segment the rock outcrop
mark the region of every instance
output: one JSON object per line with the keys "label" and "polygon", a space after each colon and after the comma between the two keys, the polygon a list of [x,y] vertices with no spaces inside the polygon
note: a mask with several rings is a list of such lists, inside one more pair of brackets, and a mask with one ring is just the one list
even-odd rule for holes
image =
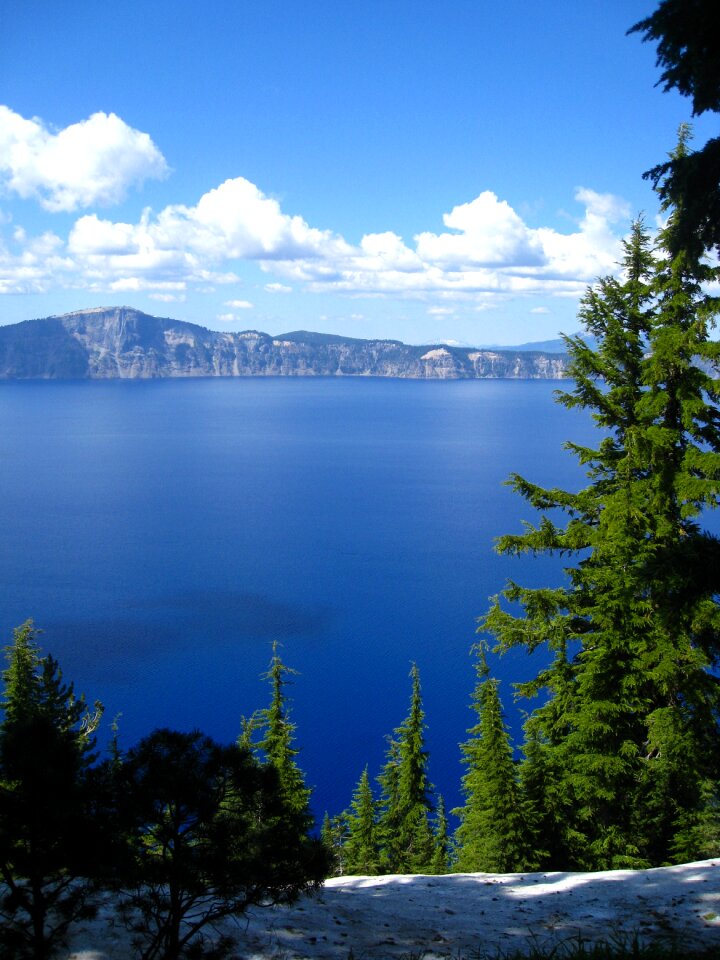
{"label": "rock outcrop", "polygon": [[367,376],[430,379],[476,379],[480,378],[559,379],[567,374],[566,355],[524,350],[485,350],[442,345],[411,346],[395,340],[365,340],[298,331],[275,337],[258,331],[217,332],[183,321],[153,317],[125,306],[87,310],[0,327],[0,379],[90,379],[222,376]]}

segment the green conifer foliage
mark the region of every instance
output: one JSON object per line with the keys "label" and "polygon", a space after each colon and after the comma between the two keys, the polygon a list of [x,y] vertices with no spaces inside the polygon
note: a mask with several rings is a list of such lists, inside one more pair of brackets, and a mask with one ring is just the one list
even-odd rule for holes
{"label": "green conifer foliage", "polygon": [[[640,32],[643,40],[657,42],[657,65],[663,69],[659,81],[665,91],[674,90],[691,99],[693,116],[699,116],[707,112],[720,113],[720,43],[717,32],[709,28],[717,12],[715,0],[662,0],[650,16],[635,24],[628,32]],[[713,137],[697,152],[676,153],[644,174],[645,179],[651,179],[662,200],[680,207],[670,248],[675,252],[689,249],[697,257],[705,249],[720,249],[720,137]]]}
{"label": "green conifer foliage", "polygon": [[[720,491],[720,424],[716,407],[717,387],[702,364],[717,359],[717,345],[708,342],[708,326],[718,307],[701,286],[714,272],[684,252],[670,256],[673,213],[657,254],[652,255],[644,227],[638,221],[625,245],[623,279],[606,278],[586,294],[580,315],[596,341],[595,350],[578,338],[568,340],[575,388],[560,395],[561,403],[590,410],[602,431],[596,449],[567,444],[586,468],[590,484],[578,493],[546,489],[515,476],[512,485],[542,516],[521,535],[502,537],[498,548],[505,553],[547,552],[575,558],[564,585],[556,589],[528,590],[511,583],[503,595],[514,607],[495,601],[482,626],[497,636],[499,648],[548,646],[553,663],[520,689],[526,696],[543,692],[545,701],[528,720],[523,783],[533,789],[532,805],[546,826],[556,866],[596,869],[662,863],[669,857],[678,823],[701,803],[701,783],[717,778],[718,686],[713,677],[720,660],[720,625],[717,602],[718,543],[700,528],[700,511],[716,505]],[[558,524],[558,512],[566,514],[565,526]],[[542,781],[547,797],[537,796]]]}
{"label": "green conifer foliage", "polygon": [[103,711],[99,703],[89,712],[83,698],[75,696],[72,685],[65,684],[56,660],[41,656],[31,620],[15,630],[13,643],[6,651],[8,666],[4,673],[3,718],[0,727],[0,875],[5,886],[0,905],[0,956],[46,960],[63,944],[71,923],[92,915],[93,880],[103,879],[109,842],[106,823],[94,804],[90,782],[94,731]]}
{"label": "green conifer foliage", "polygon": [[391,873],[396,870],[400,859],[399,835],[400,829],[399,772],[399,744],[395,738],[389,737],[385,763],[378,778],[381,793],[378,806],[379,810],[377,833],[380,851],[382,873]]}
{"label": "green conifer foliage", "polygon": [[363,772],[356,788],[347,818],[348,832],[345,847],[345,872],[354,875],[376,875],[380,867],[377,841],[376,808],[367,768]]}
{"label": "green conifer foliage", "polygon": [[276,767],[258,763],[246,749],[222,746],[197,731],[188,734],[160,728],[141,740],[125,757],[120,774],[121,787],[120,808],[132,838],[132,860],[122,874],[123,910],[127,924],[135,934],[140,960],[174,960],[201,956],[219,959],[235,952],[233,938],[218,933],[217,924],[225,918],[238,916],[250,906],[294,901],[300,893],[317,887],[327,872],[327,860],[322,842],[308,837],[306,817],[287,805]]}
{"label": "green conifer foliage", "polygon": [[479,721],[469,730],[470,738],[462,747],[468,769],[462,783],[466,804],[455,811],[461,822],[456,832],[457,869],[463,872],[511,872],[525,869],[525,834],[516,771],[508,732],[504,722],[497,681],[489,677],[483,648],[479,645],[478,684],[473,696],[473,706]]}
{"label": "green conifer foliage", "polygon": [[[259,714],[257,724],[263,731],[263,736],[258,745],[268,760],[277,770],[286,802],[295,812],[305,812],[309,817],[309,805],[311,792],[306,786],[303,774],[296,762],[299,751],[294,745],[295,731],[296,727],[290,720],[285,688],[289,682],[288,678],[298,673],[283,663],[278,651],[278,644],[274,642],[272,659],[266,676],[271,686],[271,697],[270,706]],[[248,737],[253,730],[253,720],[245,725],[249,732],[245,731]]]}
{"label": "green conifer foliage", "polygon": [[344,813],[331,818],[328,812],[326,812],[321,825],[321,838],[328,860],[328,876],[342,876],[348,872],[346,868],[345,845],[348,835],[348,829],[346,817]]}
{"label": "green conifer foliage", "polygon": [[448,830],[448,822],[445,810],[445,803],[442,795],[438,795],[434,827],[434,849],[430,873],[440,875],[448,873],[450,869],[450,844]]}
{"label": "green conifer foliage", "polygon": [[425,748],[425,727],[418,667],[414,663],[411,670],[412,689],[409,713],[405,721],[396,729],[390,742],[387,760],[379,779],[382,791],[381,802],[381,814],[378,828],[382,852],[382,864],[384,872],[418,873],[430,871],[434,852],[434,842],[429,816],[432,809],[432,787],[427,774],[428,754]]}

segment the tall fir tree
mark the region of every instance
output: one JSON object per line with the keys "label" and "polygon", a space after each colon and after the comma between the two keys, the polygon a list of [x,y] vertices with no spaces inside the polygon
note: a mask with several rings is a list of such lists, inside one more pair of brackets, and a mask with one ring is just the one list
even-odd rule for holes
{"label": "tall fir tree", "polygon": [[[629,29],[628,33],[640,32],[643,40],[657,42],[657,65],[663,69],[658,83],[666,91],[673,90],[691,99],[693,116],[699,116],[707,112],[720,113],[720,44],[717,31],[709,28],[717,13],[715,0],[661,0],[653,13]],[[665,204],[680,207],[673,236],[670,240],[672,251],[689,250],[697,258],[704,249],[714,248],[720,253],[720,137],[713,137],[698,151],[672,155],[669,160],[657,165],[642,176],[652,181]]]}
{"label": "tall fir tree", "polygon": [[[698,519],[703,509],[717,505],[720,488],[720,436],[715,383],[698,360],[713,361],[718,347],[708,341],[708,324],[718,305],[699,285],[713,275],[705,265],[686,253],[671,255],[672,213],[659,256],[653,256],[643,224],[637,222],[625,246],[623,279],[606,278],[586,294],[580,315],[597,348],[576,337],[568,340],[574,389],[559,396],[563,404],[590,410],[603,433],[596,449],[568,445],[586,468],[591,485],[577,493],[542,488],[515,475],[513,487],[542,514],[538,524],[498,542],[501,553],[549,552],[577,558],[560,589],[527,590],[511,582],[503,596],[522,608],[519,614],[496,599],[482,626],[497,636],[499,648],[549,646],[552,664],[520,689],[528,696],[544,691],[546,700],[528,720],[524,782],[538,784],[545,775],[555,829],[550,833],[557,866],[594,869],[664,862],[671,854],[674,832],[685,815],[700,804],[700,784],[716,775],[718,689],[713,678],[720,656],[716,595],[717,542],[701,530]],[[566,513],[567,525],[559,526],[551,510]]]}
{"label": "tall fir tree", "polygon": [[0,730],[0,875],[5,887],[0,903],[0,956],[16,959],[26,957],[41,960],[51,956],[65,940],[71,924],[94,913],[93,892],[109,870],[110,844],[109,822],[94,801],[90,775],[94,754],[94,732],[103,711],[99,703],[89,710],[83,698],[75,696],[72,685],[64,683],[59,666],[51,656],[42,657],[31,620],[15,630],[13,643],[6,651],[8,665],[3,675],[4,684]]}
{"label": "tall fir tree", "polygon": [[347,839],[344,846],[344,865],[347,873],[357,875],[376,875],[380,868],[378,845],[376,815],[376,806],[373,796],[367,766],[363,771],[354,794],[349,812],[346,817],[347,827]]}
{"label": "tall fir tree", "polygon": [[442,795],[438,795],[434,826],[434,844],[433,855],[430,873],[441,875],[448,873],[450,869],[450,843],[447,818],[444,799]]}
{"label": "tall fir tree", "polygon": [[378,828],[383,854],[383,867],[386,872],[418,873],[430,871],[432,865],[434,842],[430,819],[432,808],[432,786],[428,777],[428,753],[425,747],[425,716],[422,704],[419,670],[414,663],[411,670],[412,690],[408,716],[391,737],[387,760],[379,779],[382,791],[381,812]]}
{"label": "tall fir tree", "polygon": [[509,734],[504,722],[497,681],[490,678],[483,646],[478,644],[478,684],[473,695],[473,707],[479,721],[468,731],[471,738],[462,745],[467,771],[461,782],[466,804],[453,812],[461,819],[454,839],[457,852],[456,868],[463,872],[513,872],[527,868],[525,820],[521,807],[517,776]]}
{"label": "tall fir tree", "polygon": [[303,812],[310,817],[309,808],[311,792],[306,785],[304,776],[296,761],[299,751],[295,744],[295,724],[290,720],[287,694],[285,688],[289,682],[288,678],[297,675],[297,671],[285,665],[280,656],[277,643],[273,643],[271,663],[265,678],[270,682],[271,696],[269,707],[244,723],[239,743],[247,748],[254,728],[262,730],[262,738],[257,744],[269,762],[276,768],[285,800],[294,812]]}
{"label": "tall fir tree", "polygon": [[380,788],[380,795],[378,806],[377,836],[380,853],[381,873],[391,873],[395,871],[400,860],[400,845],[399,841],[400,829],[399,772],[399,743],[394,737],[388,737],[385,762],[378,777],[378,784]]}

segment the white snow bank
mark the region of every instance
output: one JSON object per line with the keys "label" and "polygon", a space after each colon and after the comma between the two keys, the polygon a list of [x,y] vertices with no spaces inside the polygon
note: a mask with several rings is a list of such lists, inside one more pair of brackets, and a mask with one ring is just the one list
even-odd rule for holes
{"label": "white snow bank", "polygon": [[[459,874],[431,876],[344,877],[329,880],[315,897],[304,897],[293,906],[255,909],[237,921],[238,955],[249,960],[346,960],[351,947],[356,960],[388,960],[425,949],[424,960],[462,956],[482,948],[490,952],[522,950],[565,941],[621,941],[637,934],[647,941],[675,939],[687,948],[717,946],[720,956],[720,858],[686,865],[641,871],[614,871],[598,873]],[[123,929],[118,922],[108,929],[100,920],[77,931],[69,960],[131,960],[133,954]]]}

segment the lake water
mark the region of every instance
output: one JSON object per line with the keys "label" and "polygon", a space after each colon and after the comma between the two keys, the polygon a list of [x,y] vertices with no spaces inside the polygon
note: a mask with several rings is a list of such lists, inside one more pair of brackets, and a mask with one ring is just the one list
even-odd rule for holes
{"label": "lake water", "polygon": [[[582,476],[562,442],[594,440],[590,419],[552,402],[557,383],[533,381],[404,381],[369,379],[270,379],[0,383],[0,630],[7,643],[13,627],[31,616],[43,631],[42,648],[56,656],[77,690],[104,702],[108,722],[119,712],[123,747],[158,725],[200,729],[226,742],[238,736],[241,716],[267,705],[266,671],[273,639],[282,642],[282,657],[300,673],[290,690],[303,766],[319,813],[343,809],[366,762],[374,776],[382,763],[386,737],[407,715],[411,661],[420,667],[427,720],[431,778],[451,806],[460,802],[460,742],[475,719],[468,706],[475,678],[470,650],[477,619],[509,575],[531,585],[558,580],[559,565],[551,561],[499,558],[492,551],[493,539],[533,515],[502,483],[513,470],[541,483],[578,487]],[[530,674],[527,658],[517,655],[495,663],[511,720],[518,725],[509,684]]]}

